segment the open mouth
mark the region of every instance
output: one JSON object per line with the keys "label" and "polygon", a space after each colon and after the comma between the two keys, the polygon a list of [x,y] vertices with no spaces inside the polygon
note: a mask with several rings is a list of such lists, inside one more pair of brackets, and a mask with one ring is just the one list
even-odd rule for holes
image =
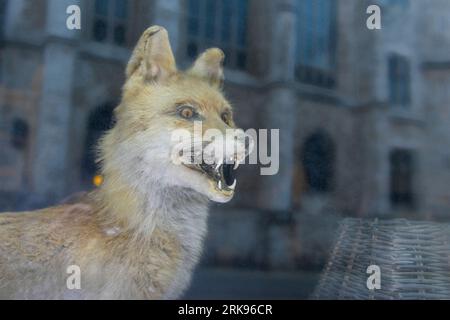
{"label": "open mouth", "polygon": [[223,163],[208,164],[204,162],[200,164],[186,165],[188,168],[193,169],[200,172],[204,174],[211,180],[215,183],[215,187],[217,191],[228,193],[234,192],[237,182],[235,175],[235,171],[239,166],[238,162],[227,163],[221,162]]}

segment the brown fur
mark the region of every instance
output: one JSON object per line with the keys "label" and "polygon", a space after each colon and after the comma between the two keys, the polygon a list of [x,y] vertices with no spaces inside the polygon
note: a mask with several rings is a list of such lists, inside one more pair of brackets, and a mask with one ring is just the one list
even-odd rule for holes
{"label": "brown fur", "polygon": [[[38,284],[40,279],[30,278],[28,274],[27,265],[33,263],[54,267],[55,274],[46,276],[54,277],[55,289],[54,298],[65,297],[63,293],[67,275],[65,266],[78,265],[83,272],[82,278],[89,279],[91,272],[95,283],[102,282],[105,287],[111,280],[115,281],[119,279],[107,279],[112,274],[107,267],[126,266],[131,277],[119,286],[110,286],[122,291],[124,285],[129,296],[123,296],[118,292],[109,291],[98,298],[163,298],[163,289],[169,286],[171,275],[179,261],[180,244],[174,235],[157,230],[153,233],[151,238],[137,237],[130,231],[115,237],[109,236],[103,232],[96,210],[88,204],[69,205],[52,208],[30,213],[6,214],[0,217],[1,232],[0,236],[1,268],[1,282],[0,298],[15,298],[10,294],[18,289],[8,287],[8,284],[20,283],[19,291],[31,298],[40,298],[40,292],[26,292]],[[154,288],[154,292],[150,292],[144,286],[150,282]],[[89,291],[90,282],[86,282],[81,285]],[[58,280],[62,284],[57,286]]]}

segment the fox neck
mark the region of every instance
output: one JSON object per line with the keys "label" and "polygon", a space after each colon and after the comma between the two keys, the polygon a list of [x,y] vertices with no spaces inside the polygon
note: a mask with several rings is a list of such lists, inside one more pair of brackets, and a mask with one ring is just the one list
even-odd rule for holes
{"label": "fox neck", "polygon": [[156,181],[149,181],[139,185],[132,185],[122,180],[118,171],[106,174],[104,184],[98,189],[98,195],[103,207],[101,211],[101,221],[108,227],[129,232],[139,237],[150,238],[155,229],[165,232],[169,232],[177,236],[184,246],[199,245],[206,232],[206,226],[208,206],[208,198],[190,189],[173,186],[162,186]]}

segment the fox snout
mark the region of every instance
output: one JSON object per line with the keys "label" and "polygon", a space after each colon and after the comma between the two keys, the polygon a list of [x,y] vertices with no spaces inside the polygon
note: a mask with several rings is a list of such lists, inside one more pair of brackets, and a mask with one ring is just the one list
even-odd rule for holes
{"label": "fox snout", "polygon": [[211,137],[211,141],[207,141],[203,143],[204,147],[202,154],[203,156],[201,166],[205,167],[210,166],[214,167],[214,174],[221,175],[223,179],[217,179],[218,189],[227,189],[234,190],[237,182],[234,173],[244,161],[250,150],[249,148],[250,144],[245,142],[247,140],[243,131],[238,129],[229,129],[225,135],[220,134]]}
{"label": "fox snout", "polygon": [[219,134],[211,136],[207,135],[206,136],[207,141],[203,141],[203,161],[209,164],[217,163],[234,164],[238,167],[242,163],[243,163],[250,150],[250,144],[243,131],[239,129],[228,129],[225,134]]}
{"label": "fox snout", "polygon": [[191,169],[194,169],[206,175],[209,179],[215,183],[215,187],[218,191],[233,192],[237,182],[234,173],[245,160],[246,156],[251,152],[252,143],[249,137],[245,135],[244,131],[240,129],[229,129],[222,131],[215,129],[207,129],[202,134],[198,134],[187,138],[182,143],[175,146],[177,149],[173,154],[177,155],[176,159],[177,163],[186,166]]}

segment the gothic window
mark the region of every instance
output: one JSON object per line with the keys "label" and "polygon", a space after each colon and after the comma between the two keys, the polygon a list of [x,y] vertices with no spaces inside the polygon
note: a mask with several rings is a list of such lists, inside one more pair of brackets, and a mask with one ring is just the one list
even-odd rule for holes
{"label": "gothic window", "polygon": [[395,106],[406,106],[410,105],[411,99],[411,91],[410,64],[407,58],[395,54],[389,55],[388,63],[388,67],[389,99],[390,103]]}
{"label": "gothic window", "polygon": [[313,134],[305,140],[302,150],[302,160],[308,192],[324,193],[332,191],[333,187],[335,151],[333,142],[327,134],[320,131]]}
{"label": "gothic window", "polygon": [[4,35],[4,31],[5,17],[6,12],[7,0],[0,0],[0,40],[3,39]]}
{"label": "gothic window", "polygon": [[129,1],[125,0],[94,0],[94,13],[92,27],[92,37],[94,41],[111,43],[120,46],[125,46],[127,38],[127,22],[129,14]]}
{"label": "gothic window", "polygon": [[397,206],[412,207],[414,203],[413,181],[414,175],[414,156],[412,151],[398,149],[392,151],[390,154],[390,201],[393,206]]}
{"label": "gothic window", "polygon": [[186,9],[187,13],[187,30],[186,53],[189,59],[193,59],[204,50],[213,46],[222,48],[226,56],[225,65],[232,68],[245,70],[247,65],[247,29],[248,7],[248,0],[188,0]]}
{"label": "gothic window", "polygon": [[12,123],[11,130],[11,143],[14,148],[19,149],[21,150],[25,148],[27,144],[29,132],[29,126],[27,122],[23,119],[19,118],[15,118]]}
{"label": "gothic window", "polygon": [[296,60],[296,67],[295,72],[297,80],[303,83],[329,88],[332,88],[335,84],[335,74],[336,36],[336,0],[303,0],[297,2],[296,8],[297,12],[297,37]]}

